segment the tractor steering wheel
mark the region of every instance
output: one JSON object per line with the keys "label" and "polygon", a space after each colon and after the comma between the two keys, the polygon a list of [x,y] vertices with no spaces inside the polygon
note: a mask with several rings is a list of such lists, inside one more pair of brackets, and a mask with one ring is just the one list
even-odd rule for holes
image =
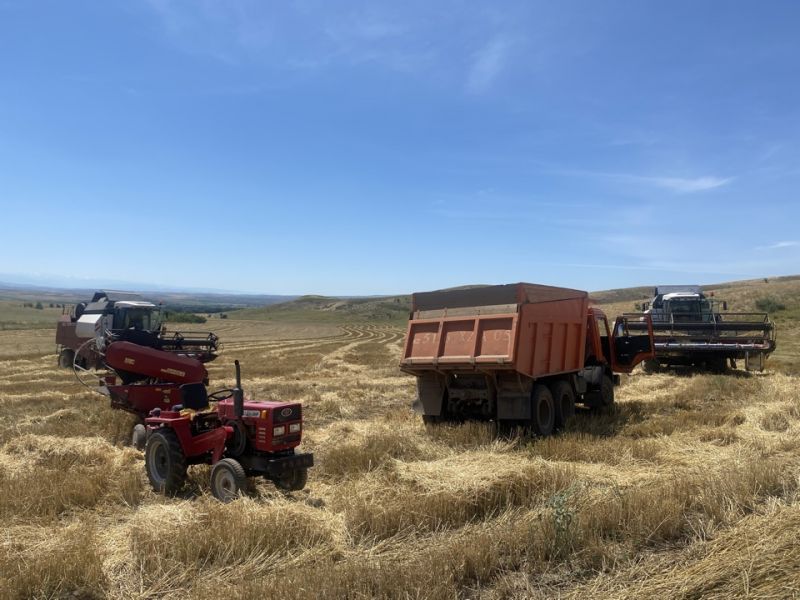
{"label": "tractor steering wheel", "polygon": [[229,388],[218,390],[208,395],[208,401],[219,401],[229,397],[233,395],[234,390]]}

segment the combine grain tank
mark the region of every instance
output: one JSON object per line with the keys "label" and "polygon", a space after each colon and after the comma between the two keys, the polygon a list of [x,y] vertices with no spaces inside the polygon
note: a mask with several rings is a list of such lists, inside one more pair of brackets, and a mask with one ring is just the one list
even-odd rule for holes
{"label": "combine grain tank", "polygon": [[[630,372],[640,361],[653,358],[653,339],[648,316],[619,317],[611,330],[603,311],[589,307],[588,292],[533,284],[514,284],[414,294],[401,365],[402,370],[418,377],[418,406],[426,422],[471,419],[495,420],[512,425],[531,426],[538,435],[547,435],[564,424],[574,414],[576,402],[591,407],[610,406],[614,399],[615,372]],[[649,327],[633,332],[628,331],[628,323],[642,320]]]}

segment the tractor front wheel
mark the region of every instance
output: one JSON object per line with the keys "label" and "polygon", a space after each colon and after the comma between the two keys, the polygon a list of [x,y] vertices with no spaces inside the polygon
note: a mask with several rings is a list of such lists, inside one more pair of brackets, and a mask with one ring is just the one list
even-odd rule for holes
{"label": "tractor front wheel", "polygon": [[241,464],[236,460],[231,458],[224,458],[219,461],[212,467],[210,480],[211,490],[214,497],[223,502],[229,502],[239,497],[240,493],[246,490],[247,486],[247,476],[245,471]]}
{"label": "tractor front wheel", "polygon": [[303,489],[307,482],[307,469],[297,469],[272,478],[274,483],[279,489],[286,491],[295,491]]}
{"label": "tractor front wheel", "polygon": [[132,438],[131,443],[134,448],[141,451],[145,449],[147,438],[147,433],[146,429],[144,425],[139,423],[134,426],[132,433]]}
{"label": "tractor front wheel", "polygon": [[149,481],[155,491],[169,495],[174,495],[181,490],[185,483],[187,467],[185,457],[176,434],[170,429],[161,429],[151,433],[147,439],[145,450],[145,466]]}

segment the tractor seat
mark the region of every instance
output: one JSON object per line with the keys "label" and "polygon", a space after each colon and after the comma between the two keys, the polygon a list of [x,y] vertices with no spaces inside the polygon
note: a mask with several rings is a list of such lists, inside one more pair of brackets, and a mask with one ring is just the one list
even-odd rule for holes
{"label": "tractor seat", "polygon": [[209,407],[208,397],[206,387],[201,383],[181,384],[180,389],[183,409],[190,409],[196,411],[201,411]]}

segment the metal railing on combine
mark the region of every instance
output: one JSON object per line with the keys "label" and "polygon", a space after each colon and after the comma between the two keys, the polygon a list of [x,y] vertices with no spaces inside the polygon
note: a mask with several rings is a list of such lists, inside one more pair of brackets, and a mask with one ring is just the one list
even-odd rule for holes
{"label": "metal railing on combine", "polygon": [[[776,329],[774,324],[765,313],[752,313],[748,312],[734,313],[705,314],[699,320],[695,315],[677,316],[673,314],[661,317],[654,316],[652,320],[655,344],[688,342],[693,340],[723,344],[736,344],[747,343],[774,346],[776,335]],[[629,320],[628,324],[631,329],[646,327],[644,323],[639,323]]]}

